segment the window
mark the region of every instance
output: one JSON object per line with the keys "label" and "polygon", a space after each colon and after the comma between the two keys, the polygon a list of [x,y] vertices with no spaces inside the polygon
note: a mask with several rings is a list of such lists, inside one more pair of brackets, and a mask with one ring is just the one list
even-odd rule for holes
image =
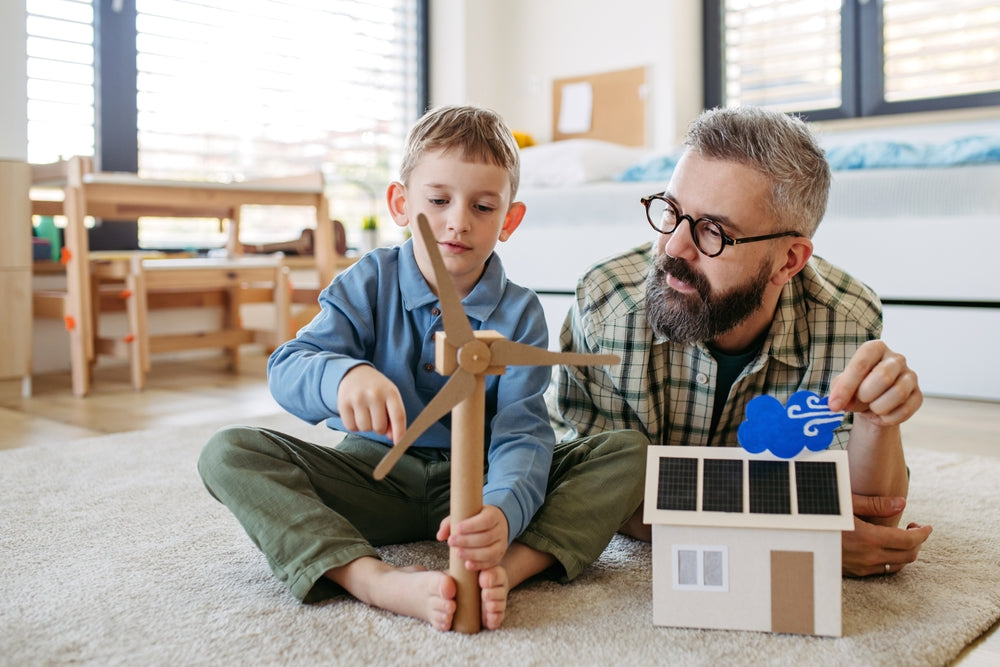
{"label": "window", "polygon": [[929,0],[704,0],[705,56],[705,106],[749,104],[800,113],[814,120],[1000,104],[1000,6],[994,0],[957,0],[945,4]]}
{"label": "window", "polygon": [[[316,2],[312,0],[236,3],[226,0],[136,0],[139,173],[147,177],[218,180],[293,175],[321,169],[337,192],[333,214],[349,221],[376,214],[381,192],[397,171],[407,130],[419,113],[417,2],[410,0]],[[248,209],[240,225],[244,239],[253,242],[288,240],[288,231],[309,225],[310,211]],[[176,245],[177,225],[198,226],[198,221],[151,221],[140,229],[140,246],[161,247]],[[222,245],[224,238],[214,227],[213,245]]]}
{"label": "window", "polygon": [[[246,180],[322,171],[331,190],[332,215],[359,230],[363,218],[381,210],[381,192],[398,170],[405,134],[426,105],[425,0],[143,0],[97,3],[92,0],[29,0],[29,160],[48,161],[77,154],[93,155],[102,170],[136,170],[143,177],[206,180]],[[225,236],[216,221],[148,219],[132,225],[132,245],[149,248],[206,248],[222,246]],[[250,243],[289,240],[310,224],[310,211],[249,208],[241,220],[241,238]]]}
{"label": "window", "polygon": [[28,162],[47,163],[76,155],[93,156],[95,143],[94,92],[94,52],[93,9],[91,0],[27,0],[27,106]]}
{"label": "window", "polygon": [[673,566],[672,584],[675,590],[697,590],[721,592],[728,591],[728,549],[724,546],[672,545]]}

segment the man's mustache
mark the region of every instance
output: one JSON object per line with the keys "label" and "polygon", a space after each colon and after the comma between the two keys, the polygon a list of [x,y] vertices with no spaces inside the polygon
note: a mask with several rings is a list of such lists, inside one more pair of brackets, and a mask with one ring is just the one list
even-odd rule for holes
{"label": "man's mustache", "polygon": [[707,278],[690,267],[686,261],[664,254],[655,256],[653,267],[655,279],[664,290],[670,286],[666,284],[666,275],[669,274],[695,288],[702,299],[707,300],[712,292]]}

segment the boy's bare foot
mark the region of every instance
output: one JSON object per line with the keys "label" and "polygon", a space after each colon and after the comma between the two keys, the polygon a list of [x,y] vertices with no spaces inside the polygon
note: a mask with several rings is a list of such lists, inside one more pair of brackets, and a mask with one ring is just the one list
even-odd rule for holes
{"label": "boy's bare foot", "polygon": [[498,629],[504,620],[507,603],[507,599],[510,588],[507,572],[501,565],[479,571],[478,580],[481,590],[482,603],[481,607],[482,625],[487,629],[493,630]]}
{"label": "boy's bare foot", "polygon": [[456,607],[456,586],[454,581],[446,572],[430,571],[419,565],[398,568],[371,557],[362,557],[342,567],[327,571],[326,576],[342,586],[357,599],[370,605],[396,613],[426,621],[438,630],[445,631],[451,627]]}

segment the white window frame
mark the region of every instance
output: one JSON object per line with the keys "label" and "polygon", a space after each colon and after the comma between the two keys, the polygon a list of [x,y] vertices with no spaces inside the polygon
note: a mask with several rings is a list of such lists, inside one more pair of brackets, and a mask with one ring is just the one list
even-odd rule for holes
{"label": "white window frame", "polygon": [[[672,585],[675,590],[718,592],[729,592],[729,560],[728,545],[705,545],[673,544],[671,552]],[[705,583],[705,556],[710,553],[717,553],[721,555],[721,565],[722,583],[717,585]],[[681,582],[681,553],[695,553],[696,569],[696,583]]]}

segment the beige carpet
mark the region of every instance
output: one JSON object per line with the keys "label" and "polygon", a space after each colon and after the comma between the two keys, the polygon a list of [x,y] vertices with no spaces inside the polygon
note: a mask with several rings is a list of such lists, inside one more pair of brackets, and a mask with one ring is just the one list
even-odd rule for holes
{"label": "beige carpet", "polygon": [[[617,536],[598,562],[571,585],[532,581],[512,593],[508,619],[501,630],[470,636],[437,632],[422,623],[366,607],[345,596],[316,606],[300,606],[283,589],[231,515],[205,492],[194,468],[198,452],[214,425],[163,432],[137,432],[0,452],[0,665],[84,664],[88,665],[545,664],[764,664],[938,665],[947,663],[1000,616],[1000,461],[911,450],[913,489],[907,520],[932,523],[936,529],[917,563],[895,577],[843,582],[844,637],[838,639],[658,628],[651,625],[650,546]],[[384,550],[391,561],[418,560],[432,567],[446,567],[446,554],[437,544],[421,543]],[[283,415],[257,421],[301,433],[322,434]]]}

